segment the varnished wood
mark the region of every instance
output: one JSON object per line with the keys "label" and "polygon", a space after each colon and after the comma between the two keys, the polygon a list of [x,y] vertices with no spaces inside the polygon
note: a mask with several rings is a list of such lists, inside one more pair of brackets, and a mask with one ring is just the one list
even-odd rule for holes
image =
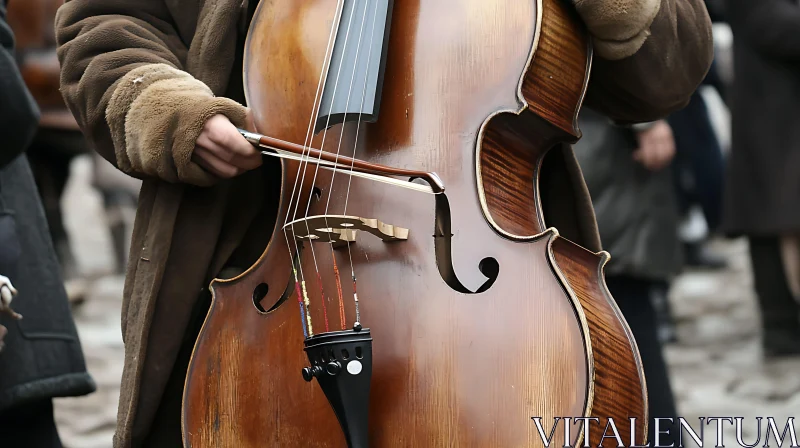
{"label": "varnished wood", "polygon": [[577,125],[577,117],[585,92],[587,81],[587,62],[591,65],[591,52],[588,43],[588,35],[575,16],[575,12],[565,6],[561,1],[543,1],[541,32],[534,61],[529,72],[523,80],[521,88],[531,111],[544,118],[551,124],[577,138],[580,134]]}
{"label": "varnished wood", "polygon": [[629,328],[606,287],[602,270],[608,257],[592,253],[563,238],[557,238],[552,246],[556,267],[564,276],[569,287],[579,300],[587,318],[595,370],[593,403],[591,415],[600,421],[590,435],[590,446],[599,446],[608,417],[612,417],[624,441],[628,443],[631,433],[629,417],[637,417],[635,432],[637,439],[632,442],[643,446],[647,437],[647,413],[646,386],[638,351]]}
{"label": "varnished wood", "polygon": [[538,186],[538,172],[547,152],[551,147],[569,136],[540,117],[526,111],[520,115],[508,113],[499,115],[489,122],[484,133],[479,158],[480,175],[478,181],[484,193],[487,216],[498,230],[521,239],[529,239],[539,235],[546,230],[546,225],[540,211],[540,194]]}
{"label": "varnished wood", "polygon": [[[197,342],[188,373],[183,404],[184,441],[190,447],[345,447],[338,423],[318,385],[304,382],[299,371],[308,364],[291,271],[290,251],[281,227],[285,219],[303,218],[304,209],[295,216],[288,197],[299,175],[304,207],[315,186],[320,194],[311,204],[309,216],[330,213],[374,217],[409,230],[409,239],[395,244],[366,237],[351,246],[363,324],[372,331],[374,360],[370,409],[370,444],[376,447],[428,447],[451,446],[502,447],[543,446],[531,417],[542,417],[546,427],[562,416],[644,417],[643,383],[634,346],[602,285],[599,256],[572,252],[568,242],[545,228],[538,197],[538,170],[548,150],[559,141],[574,141],[580,133],[573,124],[588,77],[590,57],[585,34],[558,0],[407,0],[395,2],[380,120],[361,125],[356,142],[354,123],[339,125],[306,141],[318,80],[326,65],[326,45],[341,6],[336,0],[260,0],[245,52],[245,86],[260,134],[389,167],[438,173],[447,187],[446,200],[360,179],[351,179],[284,160],[280,212],[270,245],[256,264],[238,278],[212,283],[213,304]],[[355,317],[347,249],[332,250],[329,245],[305,244],[300,263],[310,295],[315,333],[325,332],[326,310],[331,331],[341,329],[332,256],[343,273],[342,283],[348,326]],[[498,278],[485,292],[472,294],[455,290],[477,291],[486,280],[478,268],[489,257],[499,264]],[[556,430],[554,446],[580,443],[580,432],[573,429],[570,441]],[[263,283],[269,288],[258,307],[253,302],[253,293]],[[451,261],[454,281],[439,264]],[[320,284],[313,269],[320,265]]]}

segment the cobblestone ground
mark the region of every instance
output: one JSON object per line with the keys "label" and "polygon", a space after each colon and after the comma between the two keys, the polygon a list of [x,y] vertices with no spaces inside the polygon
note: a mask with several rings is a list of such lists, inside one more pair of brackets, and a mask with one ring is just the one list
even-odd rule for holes
{"label": "cobblestone ground", "polygon": [[[679,342],[668,347],[666,353],[679,406],[679,413],[695,426],[698,417],[723,416],[745,416],[744,441],[755,442],[755,416],[773,416],[780,422],[800,411],[800,358],[770,363],[763,363],[758,342],[758,315],[753,295],[745,243],[737,241],[732,243],[718,243],[718,249],[728,254],[731,265],[729,269],[717,273],[689,272],[677,279],[671,293]],[[73,245],[82,271],[93,278],[87,302],[74,311],[90,371],[99,385],[98,392],[88,397],[56,400],[56,417],[66,448],[109,448],[114,429],[123,355],[123,349],[119,326],[123,278],[106,273],[112,262],[110,238],[103,225],[100,198],[89,186],[90,163],[80,159],[74,166],[75,172],[65,199],[68,210],[66,219],[73,238]],[[735,433],[729,428],[725,433],[726,446],[735,446]],[[713,446],[713,427],[706,427],[706,446]]]}
{"label": "cobblestone ground", "polygon": [[[788,358],[778,361],[764,362],[758,337],[760,329],[757,306],[752,288],[752,280],[746,242],[739,241],[732,243],[718,244],[717,249],[728,254],[730,268],[719,273],[689,272],[681,276],[672,287],[671,300],[677,322],[678,342],[667,347],[666,354],[671,374],[673,389],[678,401],[679,413],[699,431],[698,417],[743,417],[743,441],[749,444],[756,443],[758,436],[756,417],[773,417],[781,432],[789,417],[797,417],[800,412],[800,358]],[[726,446],[736,446],[736,434],[731,425],[725,425],[724,442]],[[706,446],[713,446],[716,438],[714,434],[716,425],[706,426]],[[763,446],[767,421],[763,421],[759,446]]]}
{"label": "cobblestone ground", "polygon": [[77,325],[88,367],[98,386],[98,392],[85,397],[57,399],[55,403],[56,421],[66,448],[110,448],[115,426],[120,381],[123,363],[123,346],[120,327],[121,299],[124,277],[110,274],[109,266],[113,265],[113,252],[110,234],[105,225],[101,197],[90,185],[92,164],[86,157],[77,161],[73,166],[73,175],[67,187],[63,204],[66,212],[65,223],[70,233],[73,250],[82,273],[90,279],[86,302],[75,308],[73,314]]}

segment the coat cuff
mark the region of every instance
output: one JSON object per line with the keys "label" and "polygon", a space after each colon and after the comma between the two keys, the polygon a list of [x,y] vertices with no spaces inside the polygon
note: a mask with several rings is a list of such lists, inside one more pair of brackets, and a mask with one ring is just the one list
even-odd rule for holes
{"label": "coat cuff", "polygon": [[633,131],[641,133],[646,131],[650,129],[658,123],[658,121],[655,121],[651,122],[639,123],[630,125],[630,127]]}
{"label": "coat cuff", "polygon": [[245,127],[247,108],[230,99],[215,97],[210,88],[187,73],[165,64],[146,64],[133,69],[119,81],[106,110],[106,117],[114,143],[118,166],[125,172],[155,176],[169,182],[181,182],[201,186],[212,186],[218,179],[190,160],[197,141],[207,119],[216,114],[223,114],[237,127]]}
{"label": "coat cuff", "polygon": [[662,0],[574,0],[575,7],[585,23],[594,40],[595,51],[600,57],[610,60],[619,60],[633,55],[638,51],[650,35],[650,27],[661,9]]}
{"label": "coat cuff", "polygon": [[604,59],[612,61],[624,59],[634,55],[644,44],[647,39],[651,34],[648,28],[629,40],[621,41],[603,40],[595,37],[593,40],[594,49],[597,55]]}

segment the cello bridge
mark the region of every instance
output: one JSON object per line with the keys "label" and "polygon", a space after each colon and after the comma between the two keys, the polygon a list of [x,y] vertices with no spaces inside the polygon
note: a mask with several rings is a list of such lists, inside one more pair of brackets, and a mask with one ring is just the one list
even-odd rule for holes
{"label": "cello bridge", "polygon": [[284,226],[284,230],[291,230],[296,238],[301,241],[332,243],[336,247],[349,244],[355,242],[359,231],[363,231],[371,234],[386,242],[403,241],[408,239],[409,230],[385,223],[377,219],[372,219],[340,215],[317,215],[290,222]]}

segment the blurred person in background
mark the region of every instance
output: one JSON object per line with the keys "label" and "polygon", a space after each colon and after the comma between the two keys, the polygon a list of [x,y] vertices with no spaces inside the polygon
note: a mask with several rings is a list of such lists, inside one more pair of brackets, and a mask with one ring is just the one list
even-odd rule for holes
{"label": "blurred person in background", "polygon": [[[682,236],[686,266],[698,268],[722,269],[727,266],[726,260],[721,256],[711,251],[707,246],[708,238],[719,230],[721,222],[725,163],[720,143],[713,127],[706,102],[701,92],[697,90],[693,94],[687,107],[671,115],[668,119],[669,124],[673,131],[676,145],[676,155],[672,167],[680,212],[683,219],[688,219],[692,208],[696,206],[701,210],[708,230],[704,235],[686,235]],[[702,85],[714,86],[723,98],[725,90],[716,71],[716,64],[712,63],[711,68]]]}
{"label": "blurred person in background", "polygon": [[[33,177],[24,152],[34,137],[39,119],[39,111],[33,98],[26,87],[14,59],[14,37],[6,21],[6,0],[0,0],[0,120],[0,250],[0,336],[3,348],[0,352],[0,446],[12,448],[41,448],[62,447],[54,419],[52,398],[87,395],[95,390],[95,383],[86,370],[83,354],[60,275],[59,267]],[[14,308],[23,318],[10,309],[12,298]]]}
{"label": "blurred person in background", "polygon": [[[724,177],[724,156],[703,95],[698,88],[693,94],[688,105],[666,119],[673,133],[676,151],[671,167],[679,214],[678,234],[683,247],[683,264],[693,268],[723,270],[727,265],[726,258],[707,247],[709,240],[719,229],[721,220]],[[673,342],[677,339],[670,303],[666,294],[660,294],[653,298],[658,317],[660,338],[665,342]],[[725,89],[717,72],[717,64],[713,63],[702,85],[713,86],[723,97]],[[697,232],[694,220],[705,220],[705,231]],[[697,218],[692,212],[696,209],[700,209],[702,218]]]}
{"label": "blurred person in background", "polygon": [[[722,147],[703,93],[698,89],[693,94],[687,106],[668,117],[668,123],[673,132],[676,152],[671,168],[673,175],[679,214],[678,234],[683,247],[684,266],[695,268],[720,270],[728,266],[725,257],[713,251],[708,245],[710,239],[719,232],[722,218],[722,204],[725,162]],[[653,304],[657,311],[659,332],[662,342],[675,342],[677,338],[670,302],[666,294],[655,294]],[[728,87],[720,73],[715,46],[715,59],[701,86],[708,86],[715,89],[724,103],[727,99]],[[725,23],[725,0],[705,0],[712,23]]]}
{"label": "blurred person in background", "polygon": [[726,13],[734,36],[734,77],[731,95],[732,131],[732,145],[726,177],[723,228],[731,236],[744,236],[748,237],[755,286],[762,317],[764,353],[768,358],[800,354],[800,253],[797,240],[800,235],[800,3],[796,0],[728,0]]}
{"label": "blurred person in background", "polygon": [[[673,131],[676,145],[676,155],[672,165],[677,191],[677,198],[682,219],[686,224],[691,218],[690,213],[694,207],[699,208],[705,221],[707,230],[703,232],[682,232],[681,237],[684,247],[684,261],[687,266],[698,268],[723,269],[727,264],[725,258],[711,251],[707,246],[708,239],[719,231],[721,224],[725,161],[721,145],[711,120],[708,106],[699,88],[693,95],[687,107],[675,113],[667,119]],[[727,101],[728,89],[719,73],[719,67],[715,59],[701,86],[713,87],[723,101]],[[725,7],[724,0],[705,0],[706,6],[713,23],[725,22]]]}
{"label": "blurred person in background", "polygon": [[[653,302],[666,300],[670,281],[682,268],[681,244],[678,237],[679,216],[670,164],[676,152],[672,130],[665,120],[629,127],[616,126],[607,118],[585,107],[581,113],[579,124],[584,137],[574,146],[594,206],[603,249],[611,253],[611,259],[605,269],[607,286],[628,323],[638,345],[647,382],[649,413],[652,427],[654,418],[677,418],[676,408],[657,324],[659,318]],[[661,446],[669,446],[675,431],[672,427],[671,435],[660,438]]]}
{"label": "blurred person in background", "polygon": [[723,22],[727,22],[726,16],[727,14],[727,9],[726,0],[704,0],[711,19],[713,23]]}
{"label": "blurred person in background", "polygon": [[[62,216],[61,201],[69,176],[71,163],[75,156],[88,152],[85,141],[75,120],[65,105],[59,91],[59,79],[60,69],[55,50],[54,21],[56,10],[63,4],[63,0],[19,0],[8,3],[7,21],[15,36],[15,57],[24,81],[36,102],[41,114],[37,131],[26,152],[41,199],[51,236],[62,271],[62,275],[67,281],[77,277],[77,266]],[[70,291],[73,299],[79,301],[83,299],[83,288]],[[82,284],[72,282],[70,286]]]}
{"label": "blurred person in background", "polygon": [[[60,92],[60,65],[57,57],[54,27],[56,11],[65,0],[27,0],[9,2],[8,21],[16,40],[15,56],[23,78],[41,113],[38,130],[26,152],[44,208],[50,232],[71,302],[78,303],[84,300],[88,285],[81,274],[70,243],[69,235],[64,222],[61,203],[71,171],[71,164],[77,156],[91,153],[75,119],[67,107]],[[129,230],[124,215],[124,208],[134,208],[140,182],[120,172],[99,156],[93,155],[93,185],[101,194],[115,254],[113,273],[124,273]]]}

